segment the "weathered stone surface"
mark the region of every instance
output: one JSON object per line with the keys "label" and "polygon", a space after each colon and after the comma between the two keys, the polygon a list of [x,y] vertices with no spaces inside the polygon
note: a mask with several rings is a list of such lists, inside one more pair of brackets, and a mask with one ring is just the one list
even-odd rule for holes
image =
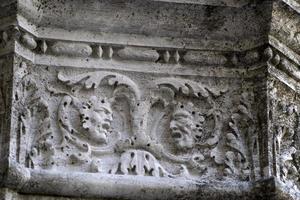
{"label": "weathered stone surface", "polygon": [[77,43],[57,42],[52,45],[51,46],[50,48],[52,52],[53,53],[57,55],[61,55],[79,57],[87,57],[91,55],[92,53],[92,49],[89,45],[85,44]]}
{"label": "weathered stone surface", "polygon": [[265,0],[261,1],[207,0],[93,1],[16,0],[0,2],[0,75],[0,199],[36,199],[163,199],[229,199],[300,199],[300,113],[299,109],[300,77],[299,71],[300,61],[298,34],[300,15],[297,0]]}
{"label": "weathered stone surface", "polygon": [[159,56],[158,52],[154,50],[136,47],[129,47],[122,49],[118,51],[117,55],[123,59],[133,60],[140,61],[145,61],[154,62],[158,60]]}
{"label": "weathered stone surface", "polygon": [[224,64],[228,61],[227,60],[225,56],[221,54],[221,55],[214,52],[207,52],[193,51],[189,51],[185,54],[184,59],[187,63],[195,64],[199,64],[218,65],[226,65]]}

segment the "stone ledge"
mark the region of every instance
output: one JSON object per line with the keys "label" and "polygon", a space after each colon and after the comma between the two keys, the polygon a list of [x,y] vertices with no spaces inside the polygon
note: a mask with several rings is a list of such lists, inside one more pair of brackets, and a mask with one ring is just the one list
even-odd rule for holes
{"label": "stone ledge", "polygon": [[20,15],[17,16],[18,25],[20,28],[36,37],[39,39],[58,40],[62,40],[72,42],[76,41],[78,42],[95,43],[112,44],[122,46],[133,46],[166,49],[181,49],[200,50],[223,51],[232,51],[241,52],[256,48],[265,44],[267,40],[267,36],[265,35],[257,37],[253,37],[245,38],[239,41],[225,41],[213,39],[197,38],[179,37],[181,38],[165,37],[149,36],[134,34],[111,33],[107,33],[99,31],[95,32],[80,30],[75,30],[71,31],[60,28],[42,27],[36,26],[29,21],[24,17]]}
{"label": "stone ledge", "polygon": [[268,178],[253,182],[238,182],[229,180],[219,181],[193,180],[166,178],[161,178],[138,176],[128,176],[90,173],[72,172],[64,172],[26,169],[16,164],[10,167],[9,173],[4,186],[20,194],[51,195],[65,197],[95,198],[132,199],[139,199],[142,195],[145,200],[160,199],[190,199],[190,200],[202,198],[209,199],[222,199],[227,200],[241,198],[250,200],[259,198],[268,199],[273,198],[277,200],[293,198],[298,199],[300,194],[298,190],[285,184],[275,177]]}
{"label": "stone ledge", "polygon": [[272,177],[251,182],[235,181],[228,179],[221,181],[211,181],[203,179],[196,180],[181,178],[168,178],[170,177],[161,178],[142,176],[130,176],[106,174],[77,172],[65,172],[42,170],[35,170],[26,168],[13,161],[8,168],[8,172],[2,181],[4,188],[11,189],[19,193],[26,194],[50,195],[66,197],[96,198],[131,199],[139,199],[142,195],[145,200],[160,199],[189,199],[191,200],[205,197],[205,199],[222,199],[227,200],[239,198],[247,199],[268,198],[274,198],[277,200],[293,198],[296,199],[300,198],[300,193],[298,189],[292,186],[293,184],[284,183],[276,177]]}
{"label": "stone ledge", "polygon": [[[10,167],[9,173],[5,182],[5,187],[15,190],[20,193],[27,194],[52,195],[56,195],[68,197],[97,198],[112,198],[139,199],[142,195],[145,200],[158,199],[197,199],[204,197],[207,199],[218,199],[221,197],[226,200],[238,198],[249,199],[253,197],[251,184],[247,182],[238,182],[229,180],[225,181],[188,180],[186,179],[160,178],[140,176],[130,176],[90,173],[49,171],[45,170],[33,170],[22,167],[18,164],[15,164]],[[259,186],[256,185],[256,190],[258,190]]]}

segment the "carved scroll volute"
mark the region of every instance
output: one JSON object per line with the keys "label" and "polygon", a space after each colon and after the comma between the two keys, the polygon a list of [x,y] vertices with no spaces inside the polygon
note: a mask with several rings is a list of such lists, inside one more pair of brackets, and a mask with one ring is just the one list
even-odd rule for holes
{"label": "carved scroll volute", "polygon": [[[62,141],[62,148],[67,147],[67,144],[75,145],[80,152],[80,158],[84,157],[83,163],[77,155],[71,155],[73,162],[80,162],[79,165],[90,163],[91,172],[101,172],[101,166],[95,161],[95,157],[107,154],[112,155],[117,150],[120,155],[119,161],[115,164],[107,172],[112,174],[133,175],[143,175],[159,177],[177,176],[167,172],[155,157],[150,152],[143,150],[136,150],[150,148],[150,141],[147,135],[147,121],[151,103],[150,99],[143,96],[141,97],[140,91],[133,81],[126,76],[116,73],[102,72],[89,73],[73,76],[68,76],[61,73],[57,76],[60,80],[73,87],[74,94],[80,93],[80,89],[95,89],[105,84],[104,80],[107,80],[108,85],[113,86],[113,93],[111,97],[108,101],[112,102],[121,97],[126,97],[130,103],[131,116],[127,116],[132,118],[132,127],[134,135],[129,135],[129,138],[116,138],[111,146],[105,139],[99,146],[90,144],[86,141],[82,141],[76,135],[78,131],[73,127],[69,120],[68,111],[71,107],[78,107],[81,117],[82,127],[88,131],[93,131],[94,129],[91,119],[93,119],[92,114],[98,110],[105,109],[108,111],[111,109],[110,105],[104,105],[107,100],[98,102],[98,97],[91,97],[88,101],[83,103],[76,97],[70,94],[64,96],[60,105],[58,115],[60,127],[63,136]],[[117,87],[124,84],[127,87]],[[132,90],[129,93],[128,89]],[[186,170],[182,170],[186,173]]]}
{"label": "carved scroll volute", "polygon": [[[82,127],[90,132],[94,130],[99,129],[92,126],[91,121],[96,117],[92,117],[99,111],[96,110],[102,109],[106,110],[112,114],[111,108],[111,104],[116,102],[118,98],[126,98],[129,104],[131,113],[128,117],[133,118],[132,115],[136,119],[132,120],[133,131],[137,133],[141,132],[140,129],[141,126],[140,121],[141,117],[139,117],[142,112],[138,109],[140,105],[141,94],[139,89],[135,82],[128,77],[124,75],[112,72],[102,71],[93,72],[85,73],[77,75],[69,75],[62,72],[58,73],[58,79],[68,85],[72,87],[70,93],[67,93],[67,98],[70,100],[66,100],[66,105],[71,105],[75,106],[80,113],[82,118]],[[112,92],[110,95],[102,98],[98,96],[91,97],[90,100],[83,105],[80,101],[76,96],[81,90],[95,90],[101,86],[106,86],[111,86]],[[67,137],[72,139],[70,132],[76,130],[69,127],[67,121],[64,126],[63,131],[69,132]],[[93,151],[103,152],[101,150],[96,148],[92,148],[92,152]],[[104,139],[102,143],[105,144],[106,140]],[[108,121],[112,122],[112,119],[107,119]],[[64,117],[60,117],[62,122]],[[63,104],[61,108],[64,108]]]}

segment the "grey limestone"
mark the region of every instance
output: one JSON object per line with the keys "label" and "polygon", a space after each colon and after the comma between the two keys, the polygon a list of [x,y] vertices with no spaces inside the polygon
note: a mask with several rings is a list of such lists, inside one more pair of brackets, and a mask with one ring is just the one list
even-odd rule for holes
{"label": "grey limestone", "polygon": [[140,200],[191,199],[224,200],[245,199],[300,200],[300,192],[300,4],[298,0],[91,0],[0,0],[0,189],[0,200],[24,200],[123,199]]}

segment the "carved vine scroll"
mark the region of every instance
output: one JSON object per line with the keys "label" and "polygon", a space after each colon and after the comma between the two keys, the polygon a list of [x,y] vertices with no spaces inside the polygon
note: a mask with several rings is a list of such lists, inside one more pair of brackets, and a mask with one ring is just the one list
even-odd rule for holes
{"label": "carved vine scroll", "polygon": [[[29,98],[24,98],[24,105],[28,102],[27,108],[20,117],[20,134],[24,136],[21,142],[29,138],[35,138],[23,147],[27,150],[20,157],[27,157],[27,166],[31,168],[56,169],[111,174],[161,177],[170,178],[180,178],[197,180],[209,176],[217,177],[226,175],[231,178],[239,180],[247,180],[253,170],[252,161],[252,148],[257,140],[254,127],[256,123],[252,115],[251,99],[247,99],[247,95],[242,96],[237,110],[231,112],[227,95],[236,95],[235,90],[231,90],[226,86],[220,88],[202,83],[195,79],[186,79],[179,77],[145,77],[141,80],[132,77],[130,73],[124,74],[118,72],[104,71],[74,71],[63,69],[59,69],[56,77],[52,77],[52,82],[46,85],[43,92],[35,86],[33,92],[24,92]],[[34,93],[41,96],[47,96],[48,100],[41,98],[34,99]],[[225,134],[224,131],[227,127],[228,122],[231,133]],[[40,123],[37,118],[42,119]]]}

